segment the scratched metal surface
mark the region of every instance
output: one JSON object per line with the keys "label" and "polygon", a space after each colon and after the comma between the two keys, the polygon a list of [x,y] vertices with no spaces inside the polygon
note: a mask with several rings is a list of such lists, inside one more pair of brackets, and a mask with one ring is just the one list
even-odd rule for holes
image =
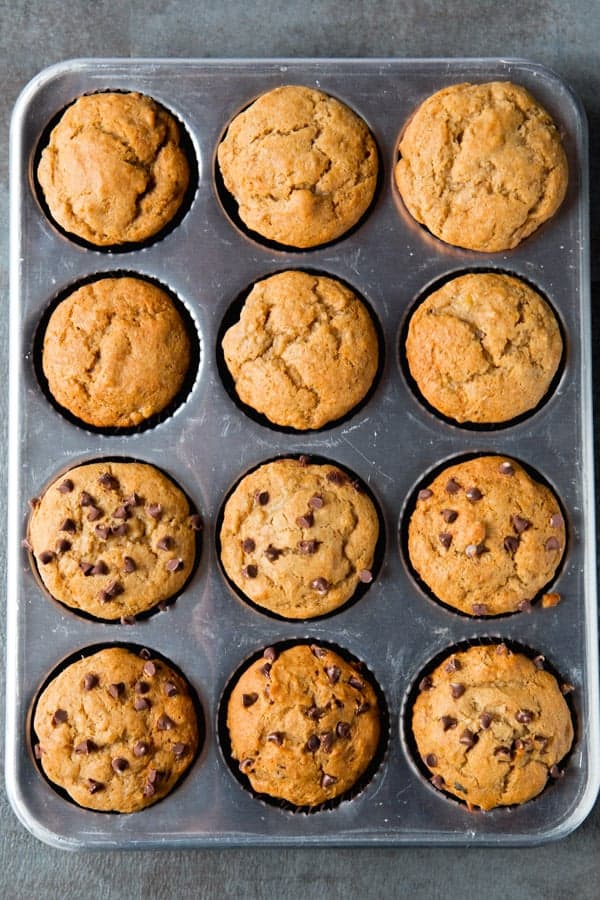
{"label": "scratched metal surface", "polygon": [[[6,786],[16,813],[36,836],[58,847],[157,847],[280,844],[530,844],[568,834],[590,810],[598,789],[599,758],[589,299],[587,141],[582,111],[566,86],[550,72],[523,61],[457,60],[337,60],[211,61],[92,60],[67,63],[41,73],[24,91],[15,111],[11,141],[11,276],[10,457]],[[511,79],[529,87],[559,122],[569,158],[571,187],[556,218],[511,253],[482,254],[451,248],[430,237],[405,214],[391,183],[398,133],[414,107],[427,95],[451,82]],[[219,697],[230,675],[247,655],[278,640],[306,637],[334,642],[365,661],[386,695],[391,724],[388,754],[377,775],[359,796],[333,810],[305,816],[264,805],[242,789],[221,757],[216,730]],[[28,716],[39,685],[58,662],[81,648],[112,641],[129,641],[155,649],[180,665],[199,695],[208,724],[205,748],[187,778],[169,798],[144,813],[109,816],[80,809],[58,796],[39,773],[29,746]],[[565,777],[524,807],[475,815],[433,790],[415,769],[404,743],[400,721],[404,699],[418,674],[433,656],[457,642],[490,635],[516,641],[544,654],[565,680],[576,685],[577,740]],[[127,628],[84,620],[45,597],[19,544],[26,525],[28,499],[69,466],[104,456],[131,457],[162,466],[187,492],[205,516],[206,530],[199,569],[173,609]],[[312,453],[348,467],[368,483],[381,507],[387,535],[381,571],[361,601],[325,620],[305,623],[283,623],[250,608],[232,594],[220,573],[215,554],[215,524],[224,495],[241,474],[261,461],[287,453]],[[470,620],[451,613],[428,599],[411,577],[399,549],[398,533],[406,500],[426,472],[444,461],[473,451],[507,454],[533,466],[554,486],[566,509],[569,537],[566,561],[553,587],[564,596],[558,608],[493,620]],[[213,178],[215,149],[230,118],[261,92],[283,83],[312,84],[344,100],[367,120],[378,142],[384,174],[376,203],[361,228],[331,246],[299,253],[268,249],[238,231],[221,209]],[[305,435],[283,434],[252,421],[232,403],[220,379],[216,361],[217,332],[228,307],[247,286],[263,276],[289,267],[305,267],[341,277],[370,301],[386,340],[382,379],[368,404],[353,417],[330,430]],[[174,416],[151,430],[128,436],[95,435],[66,421],[48,404],[35,377],[32,349],[36,326],[52,298],[83,277],[116,270],[147,274],[168,285],[188,308],[198,329],[201,347],[200,373],[190,397]],[[192,206],[180,225],[164,239],[144,249],[112,255],[80,247],[57,232],[41,211],[33,192],[33,157],[41,133],[55,114],[81,93],[109,89],[144,91],[175,112],[187,127],[199,162],[199,184]],[[450,273],[489,267],[523,276],[550,298],[563,324],[567,347],[564,371],[553,397],[533,416],[512,427],[476,432],[445,423],[423,408],[406,383],[398,358],[399,337],[408,310],[427,286]]]}

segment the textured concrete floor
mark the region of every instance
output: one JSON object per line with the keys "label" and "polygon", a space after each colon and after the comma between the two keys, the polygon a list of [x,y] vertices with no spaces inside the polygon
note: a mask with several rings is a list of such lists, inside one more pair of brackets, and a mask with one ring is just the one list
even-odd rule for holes
{"label": "textured concrete floor", "polygon": [[[591,125],[593,278],[600,281],[600,5],[597,0],[534,0],[528,3],[464,0],[460,3],[419,0],[364,2],[205,2],[201,0],[151,0],[78,2],[0,0],[0,121],[2,140],[0,155],[0,333],[0,384],[6,384],[8,171],[7,137],[10,111],[21,88],[40,69],[59,60],[81,56],[227,57],[294,56],[522,56],[547,64],[570,82],[584,100]],[[187,852],[66,854],[41,845],[21,827],[2,795],[0,799],[0,898],[185,898],[338,898],[357,897],[462,898],[467,891],[472,897],[581,900],[600,896],[600,805],[576,833],[559,844],[527,850],[471,850],[467,849],[191,851]],[[6,447],[6,394],[0,393],[0,447]],[[4,521],[0,518],[0,546],[5,546]],[[1,459],[0,477],[5,485],[5,459]]]}

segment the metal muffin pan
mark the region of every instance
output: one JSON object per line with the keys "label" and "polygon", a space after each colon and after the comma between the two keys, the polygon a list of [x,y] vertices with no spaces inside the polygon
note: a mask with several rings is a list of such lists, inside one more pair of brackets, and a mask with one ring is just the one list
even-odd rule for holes
{"label": "metal muffin pan", "polygon": [[[588,227],[587,132],[581,106],[561,79],[537,65],[517,60],[79,60],[42,71],[24,90],[14,112],[11,139],[11,303],[8,639],[6,783],[16,814],[38,838],[64,848],[285,845],[532,844],[566,835],[584,819],[595,801],[600,774]],[[559,123],[569,160],[570,181],[567,198],[554,218],[512,252],[487,254],[461,250],[438,242],[408,216],[395,190],[392,175],[399,133],[410,114],[426,96],[452,82],[512,80],[529,88]],[[218,701],[233,671],[259,648],[296,637],[336,644],[363,660],[383,690],[390,713],[390,741],[382,767],[358,797],[308,816],[263,804],[240,786],[224,762],[218,740]],[[128,641],[160,651],[182,670],[198,694],[207,722],[205,745],[188,776],[172,795],[144,812],[109,816],[78,808],[55,792],[38,770],[29,740],[30,711],[40,685],[61,660],[92,645]],[[408,756],[400,719],[405,700],[420,671],[443,650],[489,635],[542,652],[564,680],[575,685],[576,741],[563,777],[522,807],[477,813],[433,790]],[[172,608],[126,627],[87,620],[45,597],[20,542],[26,530],[28,503],[59,473],[76,464],[103,457],[134,458],[161,466],[188,493],[206,521],[200,563],[190,583]],[[386,550],[377,577],[360,600],[328,618],[302,623],[277,620],[245,604],[229,589],[216,559],[216,524],[223,499],[242,473],[275,456],[304,453],[338,462],[367,482],[382,510]],[[553,487],[565,508],[569,539],[565,562],[552,587],[563,597],[558,607],[489,620],[465,618],[433,602],[414,581],[401,552],[398,532],[409,497],[426,473],[448,460],[475,452],[505,454],[534,467]],[[377,199],[359,228],[329,246],[297,252],[264,246],[239,230],[223,210],[214,177],[216,147],[232,117],[264,91],[289,82],[314,86],[343,100],[367,121],[379,146],[382,177]],[[287,268],[306,268],[340,277],[365,297],[381,325],[386,354],[378,387],[356,414],[322,432],[284,433],[253,420],[235,405],[222,383],[217,366],[217,336],[228,307],[254,281]],[[35,374],[34,337],[45,309],[65,288],[93,275],[118,271],[141,273],[166,284],[187,307],[198,328],[201,358],[196,382],[186,401],[165,421],[136,435],[95,434],[66,420],[45,398]],[[133,89],[150,95],[176,114],[187,129],[198,161],[198,187],[189,210],[175,229],[145,248],[112,254],[83,247],[57,232],[36,198],[34,161],[41,134],[56,114],[84,92]],[[535,414],[506,427],[475,430],[451,424],[434,415],[413,394],[401,368],[399,343],[407,313],[426,288],[449,274],[484,268],[514,273],[532,283],[550,300],[561,322],[566,342],[564,369],[551,397]]]}

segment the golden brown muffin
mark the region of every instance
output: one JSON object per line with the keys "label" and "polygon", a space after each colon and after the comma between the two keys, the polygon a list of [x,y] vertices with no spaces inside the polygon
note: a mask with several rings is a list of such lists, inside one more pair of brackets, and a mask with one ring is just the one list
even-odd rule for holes
{"label": "golden brown muffin", "polygon": [[84,422],[99,427],[129,427],[137,425],[165,409],[181,389],[190,364],[190,341],[183,321],[167,293],[155,285],[138,277],[100,278],[77,289],[59,304],[50,317],[44,336],[42,365],[50,393],[59,404]]}
{"label": "golden brown muffin", "polygon": [[51,134],[49,142],[42,153],[37,175],[51,215],[66,231],[97,246],[108,246],[143,241],[155,235],[172,220],[179,209],[189,183],[189,164],[180,143],[179,127],[174,117],[150,98],[135,92],[131,93],[99,93],[80,97],[65,112]]}
{"label": "golden brown muffin", "polygon": [[395,180],[403,200],[411,215],[438,237],[450,244],[474,250],[492,252],[514,248],[557,211],[565,195],[568,178],[567,161],[558,130],[549,115],[523,87],[506,82],[494,82],[485,84],[458,84],[447,87],[426,99],[408,122],[399,145],[400,158],[395,170]]}
{"label": "golden brown muffin", "polygon": [[411,316],[406,343],[406,355],[411,374],[425,398],[435,409],[459,422],[490,423],[504,422],[535,408],[546,393],[557,370],[562,354],[562,338],[554,313],[539,294],[519,279],[502,274],[480,273],[455,277],[425,299]]}
{"label": "golden brown muffin", "polygon": [[103,619],[115,619],[134,616],[177,594],[187,580],[194,566],[196,541],[194,531],[200,527],[199,517],[192,514],[184,493],[159,470],[148,464],[125,462],[102,462],[82,465],[71,469],[54,481],[34,504],[29,522],[28,539],[42,580],[52,596],[66,605]]}
{"label": "golden brown muffin", "polygon": [[239,215],[246,226],[266,238],[290,246],[302,248],[312,247],[338,238],[358,222],[371,203],[377,183],[378,157],[375,143],[365,122],[341,102],[317,90],[302,86],[283,86],[264,94],[232,121],[218,151],[218,162],[225,186],[237,203]]}
{"label": "golden brown muffin", "polygon": [[491,616],[529,609],[529,603],[553,577],[564,553],[566,542],[565,525],[558,501],[549,488],[533,480],[524,469],[513,460],[497,456],[482,456],[447,467],[428,485],[421,490],[408,528],[408,553],[414,569],[437,597],[446,604],[469,615]]}
{"label": "golden brown muffin", "polygon": [[360,582],[370,583],[379,529],[378,518],[374,505],[359,485],[332,464],[310,464],[302,458],[277,460],[263,465],[242,479],[226,502],[220,535],[221,559],[225,572],[234,584],[254,603],[281,616],[292,619],[313,618],[333,611],[350,599]]}
{"label": "golden brown muffin", "polygon": [[235,389],[241,401],[264,415],[274,424],[301,429],[317,429],[343,416],[362,400],[370,388],[378,366],[378,339],[371,317],[362,302],[338,280],[297,271],[285,271],[257,283],[247,297],[239,321],[226,332],[222,344],[226,363],[235,383]]}
{"label": "golden brown muffin", "polygon": [[573,741],[573,724],[567,704],[554,676],[543,670],[543,656],[533,661],[521,653],[512,653],[503,643],[470,647],[467,651],[451,654],[431,674],[423,679],[412,711],[412,729],[419,754],[431,772],[433,785],[458,797],[470,806],[488,810],[494,807],[523,803],[539,794],[549,779],[559,777],[561,773],[557,765],[569,751]]}
{"label": "golden brown muffin", "polygon": [[123,648],[109,648],[71,664],[52,680],[40,696],[35,712],[34,729],[38,742],[34,750],[48,779],[63,789],[82,807],[103,811],[133,812],[155,803],[169,793],[193,761],[199,743],[199,729],[195,707],[186,682],[164,662],[145,653],[143,658]]}
{"label": "golden brown muffin", "polygon": [[332,651],[319,646],[297,645],[278,654],[274,648],[267,648],[262,656],[242,673],[232,691],[227,708],[227,722],[233,759],[238,761],[240,772],[248,778],[254,791],[287,801],[299,807],[317,805],[338,797],[353,787],[372,761],[378,748],[381,730],[380,712],[375,691],[363,673]]}

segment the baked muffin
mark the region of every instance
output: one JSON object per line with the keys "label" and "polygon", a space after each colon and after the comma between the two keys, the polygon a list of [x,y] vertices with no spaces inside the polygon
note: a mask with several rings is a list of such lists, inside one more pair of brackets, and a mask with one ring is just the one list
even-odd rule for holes
{"label": "baked muffin", "polygon": [[460,423],[502,423],[534,409],[546,393],[557,371],[562,355],[562,338],[554,313],[542,297],[520,279],[501,274],[479,273],[456,277],[426,298],[411,316],[406,342],[406,356],[410,372],[423,396],[436,410]]}
{"label": "baked muffin", "polygon": [[431,773],[434,786],[465,801],[470,806],[488,810],[494,807],[523,803],[539,794],[549,779],[561,776],[558,764],[568,752],[573,742],[573,725],[568,706],[554,676],[543,669],[544,658],[540,656],[533,661],[521,653],[513,653],[503,644],[471,646],[467,651],[450,654],[431,674],[423,679],[412,712],[412,731],[420,757]]}
{"label": "baked muffin", "polygon": [[177,594],[185,584],[194,566],[196,547],[195,530],[200,528],[199,516],[193,514],[183,492],[159,470],[148,464],[128,462],[103,462],[82,465],[71,469],[53,482],[33,504],[27,538],[43,583],[53,597],[68,606],[102,619],[126,619],[146,611]]}
{"label": "baked muffin", "polygon": [[296,85],[279,87],[263,95],[233,119],[218,149],[218,163],[225,187],[238,205],[239,216],[246,226],[263,237],[292,247],[308,248],[337,239],[358,222],[369,206],[376,188],[378,169],[378,154],[372,135],[363,120],[341,102],[315,89]]}
{"label": "baked muffin", "polygon": [[362,302],[346,287],[335,279],[297,271],[286,271],[257,282],[245,301],[239,321],[225,333],[222,343],[225,361],[233,379],[238,396],[243,403],[267,417],[274,424],[303,430],[319,428],[345,415],[365,397],[374,379],[378,365],[378,337],[370,315]]}
{"label": "baked muffin", "polygon": [[564,553],[566,542],[565,525],[558,501],[550,489],[536,481],[516,462],[500,456],[482,456],[447,467],[420,492],[408,526],[408,552],[412,566],[438,599],[452,608],[473,616],[492,616],[528,609],[532,600],[553,577]]}
{"label": "baked muffin", "polygon": [[102,650],[64,668],[41,693],[36,707],[33,726],[37,740],[33,750],[50,781],[62,788],[81,806],[100,811],[134,812],[155,803],[170,792],[193,761],[199,742],[199,728],[196,711],[187,683],[162,660],[154,659],[148,651],[143,658],[121,646]]}
{"label": "baked muffin", "polygon": [[303,457],[296,459],[282,459],[264,464],[243,478],[226,501],[220,533],[220,554],[225,573],[243,594],[260,607],[289,619],[306,619],[332,612],[350,599],[361,582],[370,583],[379,530],[378,517],[374,505],[359,483],[331,464],[311,464]]}
{"label": "baked muffin", "polygon": [[127,427],[136,426],[164,410],[174,399],[181,389],[190,365],[190,341],[184,324],[169,295],[151,282],[132,277],[99,278],[75,290],[56,307],[49,320],[44,335],[42,365],[50,393],[60,405],[85,423],[99,427]]}
{"label": "baked muffin", "polygon": [[557,128],[549,115],[523,87],[505,81],[483,84],[459,84],[449,86],[427,98],[409,120],[401,138],[395,180],[408,211],[437,237],[452,245],[478,251],[493,252],[514,248],[557,211],[565,195],[568,178],[567,160]]}
{"label": "baked muffin", "polygon": [[365,772],[376,755],[381,735],[381,715],[374,689],[362,672],[331,650],[303,644],[291,647],[278,654],[275,648],[266,648],[264,655],[244,670],[233,687],[227,706],[227,720],[232,756],[255,792],[286,801],[297,807],[315,806],[338,797],[351,789]]}
{"label": "baked muffin", "polygon": [[66,231],[96,246],[105,247],[146,240],[161,231],[176,215],[184,198],[190,179],[188,159],[181,146],[179,127],[174,117],[149,97],[134,93],[98,93],[79,97],[62,115],[41,155],[37,176],[51,216]]}

